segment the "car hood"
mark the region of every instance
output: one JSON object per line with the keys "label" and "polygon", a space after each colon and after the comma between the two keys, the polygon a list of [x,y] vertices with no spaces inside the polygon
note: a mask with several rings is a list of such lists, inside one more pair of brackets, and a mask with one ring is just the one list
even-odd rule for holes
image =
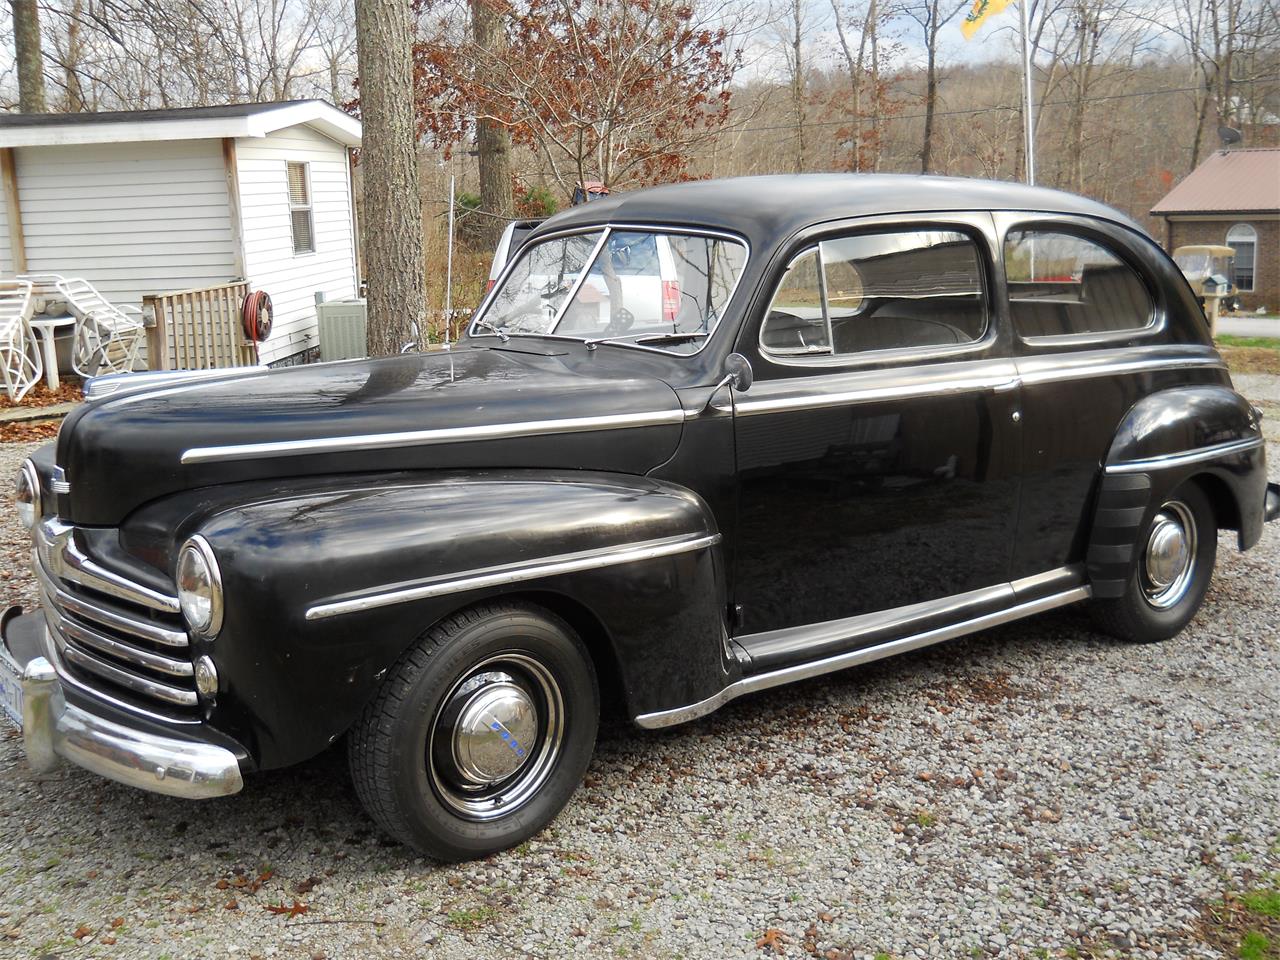
{"label": "car hood", "polygon": [[388,470],[550,468],[607,470],[641,475],[670,457],[678,444],[683,415],[676,393],[663,380],[571,371],[561,356],[502,349],[467,349],[271,370],[237,371],[225,376],[157,384],[151,379],[87,402],[66,420],[58,438],[57,460],[71,489],[58,503],[64,518],[81,525],[118,525],[133,509],[167,494],[224,483],[271,478]]}

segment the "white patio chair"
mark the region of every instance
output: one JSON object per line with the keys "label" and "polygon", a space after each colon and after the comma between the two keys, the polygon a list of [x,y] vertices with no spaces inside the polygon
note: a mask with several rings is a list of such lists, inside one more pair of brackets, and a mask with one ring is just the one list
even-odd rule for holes
{"label": "white patio chair", "polygon": [[11,400],[18,401],[40,380],[43,370],[41,354],[29,324],[33,308],[31,283],[25,280],[0,281],[0,367],[6,392]]}
{"label": "white patio chair", "polygon": [[140,308],[113,305],[87,280],[55,274],[28,274],[23,276],[66,303],[68,311],[77,318],[72,359],[73,369],[83,377],[112,373],[133,372],[146,336]]}

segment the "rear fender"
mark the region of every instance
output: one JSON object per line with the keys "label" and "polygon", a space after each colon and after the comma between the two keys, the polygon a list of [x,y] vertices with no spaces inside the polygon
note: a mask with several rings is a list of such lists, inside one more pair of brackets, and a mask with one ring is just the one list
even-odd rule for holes
{"label": "rear fender", "polygon": [[1230,387],[1218,385],[1194,385],[1159,391],[1144,398],[1132,407],[1119,427],[1104,462],[1089,541],[1086,565],[1095,597],[1122,596],[1137,559],[1139,536],[1163,501],[1182,484],[1194,477],[1205,489],[1215,507],[1219,528],[1237,530],[1240,549],[1249,549],[1261,536],[1266,492],[1265,454],[1258,411]]}
{"label": "rear fender", "polygon": [[223,682],[214,721],[247,743],[262,767],[282,766],[315,754],[343,733],[359,715],[389,667],[431,625],[462,608],[503,595],[545,596],[548,608],[584,611],[581,623],[599,623],[602,636],[585,636],[598,662],[615,664],[631,716],[703,699],[722,687],[736,669],[724,642],[725,589],[718,530],[704,503],[689,490],[655,479],[607,474],[524,471],[347,481],[323,490],[223,507],[184,526],[183,536],[198,531],[210,541],[221,567],[226,597],[225,628],[210,646]]}

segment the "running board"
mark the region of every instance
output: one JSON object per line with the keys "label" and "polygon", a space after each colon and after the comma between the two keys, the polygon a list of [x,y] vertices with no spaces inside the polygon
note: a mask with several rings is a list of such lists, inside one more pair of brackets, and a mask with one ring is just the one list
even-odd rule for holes
{"label": "running board", "polygon": [[820,676],[925,647],[1044,612],[1089,598],[1092,590],[1087,584],[1039,599],[1017,604],[1006,609],[880,644],[817,660],[743,678],[725,687],[709,698],[687,706],[636,716],[635,721],[641,728],[656,729],[672,726],[705,716],[737,697],[793,682]]}

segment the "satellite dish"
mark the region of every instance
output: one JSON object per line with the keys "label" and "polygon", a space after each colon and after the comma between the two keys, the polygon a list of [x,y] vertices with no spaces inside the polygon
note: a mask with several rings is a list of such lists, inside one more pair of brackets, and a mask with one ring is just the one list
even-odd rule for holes
{"label": "satellite dish", "polygon": [[1218,130],[1218,135],[1223,146],[1229,146],[1241,142],[1242,138],[1242,134],[1239,130],[1225,125],[1219,125]]}

